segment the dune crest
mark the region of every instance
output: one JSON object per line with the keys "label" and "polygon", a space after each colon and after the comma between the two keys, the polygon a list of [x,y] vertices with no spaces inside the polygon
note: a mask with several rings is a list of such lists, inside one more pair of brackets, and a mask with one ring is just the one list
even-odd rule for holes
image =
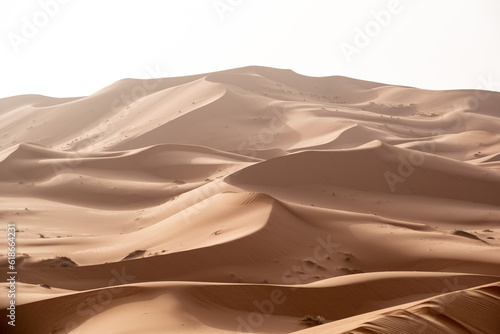
{"label": "dune crest", "polygon": [[[35,94],[0,99],[0,220],[16,224],[18,287],[16,328],[0,323],[1,333],[310,333],[499,333],[500,295],[500,113],[500,93],[482,92],[479,104],[474,90],[432,91],[339,77],[306,77],[289,70],[253,66],[178,78],[121,80],[89,96],[58,99]],[[2,296],[0,316],[6,319],[8,300]],[[7,273],[7,256],[1,256],[0,268]]]}

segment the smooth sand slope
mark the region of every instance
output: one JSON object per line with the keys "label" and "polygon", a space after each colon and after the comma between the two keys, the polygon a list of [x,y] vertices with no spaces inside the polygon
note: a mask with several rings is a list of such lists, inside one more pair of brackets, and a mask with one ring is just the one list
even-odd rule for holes
{"label": "smooth sand slope", "polygon": [[[0,333],[99,333],[122,334],[151,333],[359,333],[500,333],[500,93],[468,90],[432,91],[374,83],[342,77],[307,78],[288,70],[250,67],[180,78],[120,81],[87,97],[61,99],[32,95],[0,99],[0,229],[5,250],[7,223],[16,223],[17,269],[16,327],[6,325],[7,295],[0,297]],[[8,272],[6,252],[1,252],[0,269]]]}

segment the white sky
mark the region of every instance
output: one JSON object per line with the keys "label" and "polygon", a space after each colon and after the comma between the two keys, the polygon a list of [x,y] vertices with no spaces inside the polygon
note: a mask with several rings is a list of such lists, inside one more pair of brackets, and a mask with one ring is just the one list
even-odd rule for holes
{"label": "white sky", "polygon": [[[479,88],[500,91],[500,0],[223,0],[0,0],[0,97],[24,94],[40,94],[59,97],[88,95],[120,79],[128,77],[145,78],[188,75],[250,65],[259,65],[291,69],[299,73],[314,76],[342,75],[374,81],[433,89]],[[387,24],[376,23],[373,12],[387,11],[388,7],[394,9]],[[350,45],[357,51],[346,57],[340,48]],[[367,42],[358,32],[371,29]]]}

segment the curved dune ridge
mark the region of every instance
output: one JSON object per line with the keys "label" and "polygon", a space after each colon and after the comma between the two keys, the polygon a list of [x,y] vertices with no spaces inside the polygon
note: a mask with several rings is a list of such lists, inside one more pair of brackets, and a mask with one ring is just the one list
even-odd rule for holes
{"label": "curved dune ridge", "polygon": [[[87,97],[59,98],[31,95],[0,99],[0,226],[6,240],[7,223],[16,223],[16,327],[7,324],[7,295],[0,297],[0,333],[122,333],[357,333],[500,333],[500,93],[468,90],[434,91],[369,82],[343,77],[306,77],[288,70],[259,67],[249,67],[177,78],[120,81]],[[6,253],[0,257],[2,272],[9,272]]]}

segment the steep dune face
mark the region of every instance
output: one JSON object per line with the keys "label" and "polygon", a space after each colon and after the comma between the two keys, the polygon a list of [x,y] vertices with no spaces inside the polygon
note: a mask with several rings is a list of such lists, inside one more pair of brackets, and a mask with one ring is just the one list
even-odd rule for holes
{"label": "steep dune face", "polygon": [[[310,78],[291,71],[258,67],[249,67],[186,77],[143,80],[124,79],[87,97],[61,99],[32,95],[0,99],[0,221],[16,224],[18,286],[16,328],[1,322],[1,333],[332,333],[499,333],[500,231],[500,93],[467,90],[429,91],[339,77]],[[0,317],[6,320],[8,299],[2,296]],[[0,267],[7,273],[7,256],[0,257]]]}
{"label": "steep dune face", "polygon": [[[431,275],[427,273],[402,275],[393,272],[394,278],[383,275],[357,275],[346,284],[345,280],[333,279],[318,285],[298,285],[293,287],[280,285],[256,285],[250,284],[169,282],[141,284],[79,292],[72,294],[60,294],[55,298],[37,301],[21,306],[20,311],[30,315],[31,324],[22,324],[18,329],[27,330],[35,323],[42,333],[53,329],[62,330],[73,325],[86,333],[101,328],[117,333],[132,329],[149,332],[172,331],[219,331],[223,333],[238,332],[276,332],[280,328],[279,332],[320,333],[341,333],[338,328],[347,321],[338,319],[352,318],[353,324],[368,316],[375,320],[357,325],[356,330],[379,329],[389,333],[401,333],[394,330],[422,328],[434,329],[478,328],[487,332],[498,323],[494,316],[498,308],[498,283],[490,283],[497,278],[462,275]],[[312,330],[303,330],[308,327],[300,323],[305,308],[312,313],[320,313],[331,322]],[[97,299],[109,294],[109,303],[98,308],[90,308],[85,300]],[[139,323],[128,315],[139,307],[143,312],[140,317],[148,320],[144,323]],[[447,283],[459,280],[462,284],[459,291],[447,287]],[[114,325],[103,326],[92,318],[109,319]],[[473,306],[478,308],[467,315],[467,308]],[[460,319],[467,319],[471,324],[461,324]],[[479,321],[474,316],[480,315],[485,321]],[[48,309],[42,317],[41,312],[44,307]],[[343,303],[347,299],[351,300],[350,304]],[[404,306],[404,311],[397,309]],[[437,324],[433,318],[440,320]]]}
{"label": "steep dune face", "polygon": [[[500,199],[493,195],[500,193],[500,174],[486,172],[481,168],[438,157],[422,152],[397,148],[375,141],[355,149],[317,152],[307,151],[269,160],[246,168],[227,177],[227,181],[233,185],[242,186],[253,183],[258,185],[273,186],[278,188],[311,185],[337,187],[370,192],[435,197],[489,204],[498,206]],[[290,166],[297,166],[297,168],[286,168]]]}
{"label": "steep dune face", "polygon": [[499,301],[500,297],[499,283],[495,283],[482,286],[444,294],[417,302],[390,308],[330,323],[321,328],[300,331],[295,333],[307,334],[340,333],[399,333],[403,332],[412,333],[439,333],[450,332],[455,333],[494,332],[500,330],[500,321],[497,316],[500,311]]}

